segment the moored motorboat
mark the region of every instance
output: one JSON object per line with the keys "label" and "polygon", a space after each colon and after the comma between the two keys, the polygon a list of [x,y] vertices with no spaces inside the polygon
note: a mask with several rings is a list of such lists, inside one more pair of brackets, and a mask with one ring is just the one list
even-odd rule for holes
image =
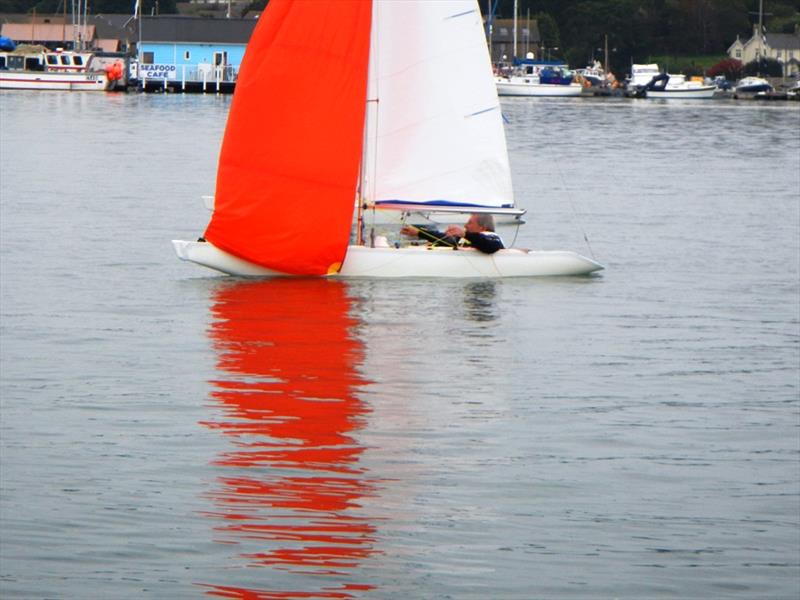
{"label": "moored motorboat", "polygon": [[750,76],[742,79],[738,82],[735,88],[735,93],[755,94],[773,91],[773,86],[764,78],[754,76]]}
{"label": "moored motorboat", "polygon": [[576,97],[581,95],[583,86],[574,80],[573,74],[569,71],[560,67],[546,66],[542,68],[527,65],[522,69],[504,76],[495,76],[495,83],[498,96]]}
{"label": "moored motorboat", "polygon": [[687,80],[685,76],[681,74],[670,74],[664,73],[653,78],[645,87],[645,97],[655,99],[708,99],[713,98],[717,90],[716,85],[706,85],[697,81]]}
{"label": "moored motorboat", "polygon": [[535,76],[510,76],[508,77],[497,77],[495,80],[498,96],[505,96],[559,97],[576,97],[581,95],[583,87],[580,83],[559,84],[547,83],[542,83],[539,77]]}
{"label": "moored motorboat", "polygon": [[117,80],[121,79],[123,75],[121,64],[104,68],[95,64],[95,55],[88,51],[82,52],[63,50],[52,51],[40,46],[20,46],[10,52],[0,52],[0,89],[58,90],[71,91],[106,91],[112,88]]}
{"label": "moored motorboat", "polygon": [[644,97],[645,93],[645,87],[656,77],[661,74],[657,63],[650,63],[648,64],[631,64],[631,73],[625,84],[626,95],[638,97]]}

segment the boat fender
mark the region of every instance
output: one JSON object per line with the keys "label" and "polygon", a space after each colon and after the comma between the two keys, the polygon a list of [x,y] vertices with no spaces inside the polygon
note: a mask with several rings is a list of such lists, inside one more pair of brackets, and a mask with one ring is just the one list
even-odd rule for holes
{"label": "boat fender", "polygon": [[113,63],[115,64],[105,66],[105,71],[107,76],[110,81],[114,81],[118,80],[122,78],[122,65],[118,62]]}

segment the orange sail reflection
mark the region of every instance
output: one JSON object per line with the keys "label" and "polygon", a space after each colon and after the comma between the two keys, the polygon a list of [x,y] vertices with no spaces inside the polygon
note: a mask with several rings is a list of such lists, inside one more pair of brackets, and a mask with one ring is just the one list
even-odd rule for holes
{"label": "orange sail reflection", "polygon": [[376,494],[376,482],[369,480],[359,462],[363,449],[352,436],[363,425],[368,409],[357,397],[357,390],[367,383],[356,370],[364,359],[362,344],[351,333],[358,322],[351,316],[351,302],[344,282],[287,279],[223,284],[214,292],[210,335],[217,353],[219,370],[228,376],[214,382],[213,397],[222,409],[222,418],[202,423],[230,437],[234,448],[221,454],[213,463],[231,472],[218,479],[218,488],[210,494],[218,510],[206,514],[222,523],[216,529],[222,543],[241,544],[255,550],[239,554],[251,565],[272,567],[305,576],[324,576],[314,580],[329,584],[316,591],[262,591],[210,585],[209,594],[229,598],[350,598],[349,590],[369,590],[370,586],[342,580],[365,558],[374,554],[375,527],[359,514],[360,500]]}

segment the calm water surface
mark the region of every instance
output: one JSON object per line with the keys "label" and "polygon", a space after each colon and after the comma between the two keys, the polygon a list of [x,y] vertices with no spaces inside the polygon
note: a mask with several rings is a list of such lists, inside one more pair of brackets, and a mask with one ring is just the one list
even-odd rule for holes
{"label": "calm water surface", "polygon": [[796,598],[800,592],[800,289],[800,111],[796,104],[527,99],[504,102],[516,194],[531,214],[517,245],[591,253],[609,268],[599,277],[512,281],[248,281],[218,276],[174,259],[168,240],[201,234],[208,218],[199,196],[213,192],[217,156],[229,98],[3,92],[0,98],[0,593],[3,598],[468,598]]}

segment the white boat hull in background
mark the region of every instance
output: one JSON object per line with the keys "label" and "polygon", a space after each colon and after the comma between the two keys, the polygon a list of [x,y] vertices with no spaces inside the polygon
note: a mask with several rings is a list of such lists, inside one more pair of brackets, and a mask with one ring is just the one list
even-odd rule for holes
{"label": "white boat hull in background", "polygon": [[[341,271],[330,276],[340,278],[405,278],[409,277],[452,278],[488,278],[587,275],[605,268],[595,261],[571,251],[533,251],[517,249],[501,250],[493,254],[487,254],[471,249],[454,250],[450,248],[417,246],[397,248],[371,248],[360,246],[349,246]],[[259,277],[288,275],[249,262],[232,255],[207,242],[173,240],[174,249],[179,258],[229,275]]]}
{"label": "white boat hull in background", "polygon": [[717,89],[716,86],[701,86],[699,87],[688,87],[676,89],[667,89],[659,91],[655,90],[647,90],[646,97],[653,99],[712,99]]}
{"label": "white boat hull in background", "polygon": [[546,84],[530,81],[525,81],[525,78],[514,79],[496,78],[495,81],[498,96],[521,96],[544,97],[576,97],[582,94],[582,86],[577,83],[572,83],[568,85],[556,84]]}
{"label": "white boat hull in background", "polygon": [[42,72],[0,71],[0,89],[24,89],[47,90],[78,91],[108,91],[112,85],[105,73],[64,73]]}

